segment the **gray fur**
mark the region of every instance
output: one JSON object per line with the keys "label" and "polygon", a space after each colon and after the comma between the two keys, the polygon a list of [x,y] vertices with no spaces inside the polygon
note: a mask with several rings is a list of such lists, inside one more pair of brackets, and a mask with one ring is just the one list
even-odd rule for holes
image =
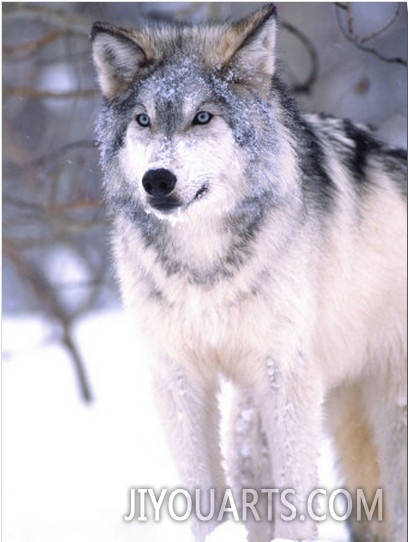
{"label": "gray fur", "polygon": [[[97,22],[92,31],[94,59],[104,100],[97,128],[106,198],[114,223],[113,248],[124,303],[143,326],[155,352],[155,377],[163,419],[177,460],[181,459],[185,488],[216,489],[219,495],[227,484],[238,490],[244,487],[295,488],[298,512],[303,510],[307,495],[318,486],[317,459],[325,418],[335,438],[346,485],[351,490],[385,488],[387,520],[353,525],[355,538],[373,541],[406,540],[406,488],[401,479],[407,468],[404,450],[406,433],[406,152],[383,145],[368,128],[345,120],[301,113],[281,82],[275,68],[275,7],[267,5],[239,23],[195,26],[145,23],[132,31]],[[311,519],[282,522],[276,512],[274,521],[246,522],[250,542],[267,542],[273,537],[313,540],[318,528]],[[220,374],[233,382],[236,390],[226,473],[222,468],[216,403]],[[159,209],[142,180],[147,172],[160,183],[164,171],[177,181],[170,194],[161,188]],[[203,542],[216,524],[194,522],[196,541]]]}

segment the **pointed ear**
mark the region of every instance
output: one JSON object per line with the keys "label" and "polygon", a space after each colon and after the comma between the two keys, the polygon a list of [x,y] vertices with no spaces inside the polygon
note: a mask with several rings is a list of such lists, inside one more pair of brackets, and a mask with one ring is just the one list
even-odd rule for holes
{"label": "pointed ear", "polygon": [[92,27],[91,36],[93,56],[93,60],[97,71],[99,84],[103,95],[110,100],[114,99],[117,95],[125,89],[136,77],[141,70],[153,60],[153,52],[149,44],[139,43],[136,38],[131,32],[108,23],[100,22],[95,22]]}
{"label": "pointed ear", "polygon": [[276,17],[276,8],[274,4],[268,4],[248,17],[232,25],[226,30],[221,43],[221,49],[222,59],[221,64],[224,68],[231,68],[234,80],[248,82],[257,88],[263,93],[269,91],[271,79],[275,70]]}

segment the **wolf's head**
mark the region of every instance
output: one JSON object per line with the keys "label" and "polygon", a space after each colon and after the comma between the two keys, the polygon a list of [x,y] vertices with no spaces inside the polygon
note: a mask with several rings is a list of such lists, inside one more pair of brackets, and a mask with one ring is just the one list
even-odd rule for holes
{"label": "wolf's head", "polygon": [[[98,132],[108,193],[113,199],[118,192],[135,201],[147,212],[160,217],[173,217],[209,204],[225,210],[239,191],[244,198],[269,191],[269,182],[259,174],[261,157],[276,147],[278,139],[273,110],[267,105],[275,69],[274,49],[276,28],[275,9],[273,5],[267,5],[247,18],[236,23],[195,26],[147,23],[135,30],[126,30],[110,24],[98,22],[93,25],[91,36],[93,48],[93,56],[104,101]],[[252,177],[257,179],[256,185],[250,182]]]}

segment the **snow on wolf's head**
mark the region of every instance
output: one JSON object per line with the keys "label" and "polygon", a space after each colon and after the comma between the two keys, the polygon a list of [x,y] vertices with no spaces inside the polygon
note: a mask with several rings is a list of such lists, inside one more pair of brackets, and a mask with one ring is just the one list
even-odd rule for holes
{"label": "snow on wolf's head", "polygon": [[276,145],[271,110],[266,106],[275,69],[274,51],[276,27],[275,8],[270,3],[247,18],[232,24],[191,25],[146,23],[136,29],[128,30],[106,23],[96,22],[92,29],[93,57],[104,102],[98,128],[98,136],[106,177],[105,181],[108,197],[113,200],[126,192],[126,197],[138,201],[145,211],[161,218],[181,216],[185,212],[207,207],[223,210],[228,209],[228,202],[237,198],[238,193],[247,198],[253,190],[264,194],[268,187],[251,186],[251,177],[259,179],[260,157]]}

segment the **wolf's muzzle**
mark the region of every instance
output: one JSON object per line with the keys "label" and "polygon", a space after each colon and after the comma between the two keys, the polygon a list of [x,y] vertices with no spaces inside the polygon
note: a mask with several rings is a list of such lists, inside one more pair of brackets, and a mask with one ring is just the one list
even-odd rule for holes
{"label": "wolf's muzzle", "polygon": [[170,171],[166,169],[161,168],[147,171],[142,178],[142,184],[144,189],[149,196],[149,205],[162,211],[169,211],[181,205],[177,198],[171,195],[177,182],[176,176]]}

